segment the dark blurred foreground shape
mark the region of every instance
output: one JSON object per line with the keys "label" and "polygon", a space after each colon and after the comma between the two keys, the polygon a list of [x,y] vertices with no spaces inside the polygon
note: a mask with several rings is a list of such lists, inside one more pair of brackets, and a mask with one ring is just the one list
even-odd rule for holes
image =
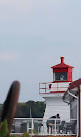
{"label": "dark blurred foreground shape", "polygon": [[20,83],[18,81],[14,81],[11,85],[7,96],[5,101],[3,105],[3,108],[1,116],[1,122],[5,120],[6,119],[8,123],[8,128],[9,132],[7,136],[5,137],[9,137],[9,133],[10,134],[13,122],[13,118],[14,118],[16,111],[18,100],[20,89]]}

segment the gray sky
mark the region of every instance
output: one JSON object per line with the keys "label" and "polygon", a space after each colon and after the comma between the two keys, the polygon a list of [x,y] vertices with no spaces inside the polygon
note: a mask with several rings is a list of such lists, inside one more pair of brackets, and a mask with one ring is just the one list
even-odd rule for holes
{"label": "gray sky", "polygon": [[39,82],[47,82],[52,81],[52,73],[51,66],[55,65],[60,62],[60,57],[63,56],[65,57],[65,63],[71,65],[75,67],[73,73],[73,80],[75,80],[81,77],[81,22],[81,1],[79,0],[0,0],[0,103],[3,103],[7,94],[9,88],[11,83],[15,80],[19,80],[21,84],[21,90],[19,100],[19,102],[24,102],[30,100],[42,100],[38,93],[39,93]]}

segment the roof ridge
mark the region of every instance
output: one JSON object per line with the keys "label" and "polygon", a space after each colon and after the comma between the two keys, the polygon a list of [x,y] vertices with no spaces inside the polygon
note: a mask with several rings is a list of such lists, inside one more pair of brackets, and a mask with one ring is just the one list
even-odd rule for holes
{"label": "roof ridge", "polygon": [[63,62],[64,63],[60,63],[51,67],[52,68],[61,68],[59,67],[63,68],[61,67],[65,68],[63,67],[67,68],[65,67],[70,68],[74,68],[74,67]]}

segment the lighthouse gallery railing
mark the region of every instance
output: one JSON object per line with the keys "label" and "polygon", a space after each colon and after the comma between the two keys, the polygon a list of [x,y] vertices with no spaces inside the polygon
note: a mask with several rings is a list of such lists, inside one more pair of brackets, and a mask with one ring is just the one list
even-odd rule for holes
{"label": "lighthouse gallery railing", "polygon": [[49,82],[45,83],[39,83],[39,94],[44,94],[53,93],[58,91],[62,92],[67,90],[69,83],[65,82],[66,83],[59,82],[55,83]]}

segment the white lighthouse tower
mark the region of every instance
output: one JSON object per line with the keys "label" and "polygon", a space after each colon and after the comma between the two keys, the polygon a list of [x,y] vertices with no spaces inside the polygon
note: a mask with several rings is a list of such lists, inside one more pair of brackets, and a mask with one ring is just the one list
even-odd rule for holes
{"label": "white lighthouse tower", "polygon": [[53,116],[56,116],[58,113],[62,121],[63,120],[70,119],[70,109],[69,105],[64,102],[63,102],[62,98],[69,85],[70,82],[72,82],[72,69],[75,67],[65,64],[64,61],[64,57],[61,57],[61,63],[51,67],[53,71],[53,82],[45,83],[39,83],[39,93],[41,96],[42,97],[45,99],[46,107],[43,119],[45,121],[43,122],[48,121],[46,120]]}

